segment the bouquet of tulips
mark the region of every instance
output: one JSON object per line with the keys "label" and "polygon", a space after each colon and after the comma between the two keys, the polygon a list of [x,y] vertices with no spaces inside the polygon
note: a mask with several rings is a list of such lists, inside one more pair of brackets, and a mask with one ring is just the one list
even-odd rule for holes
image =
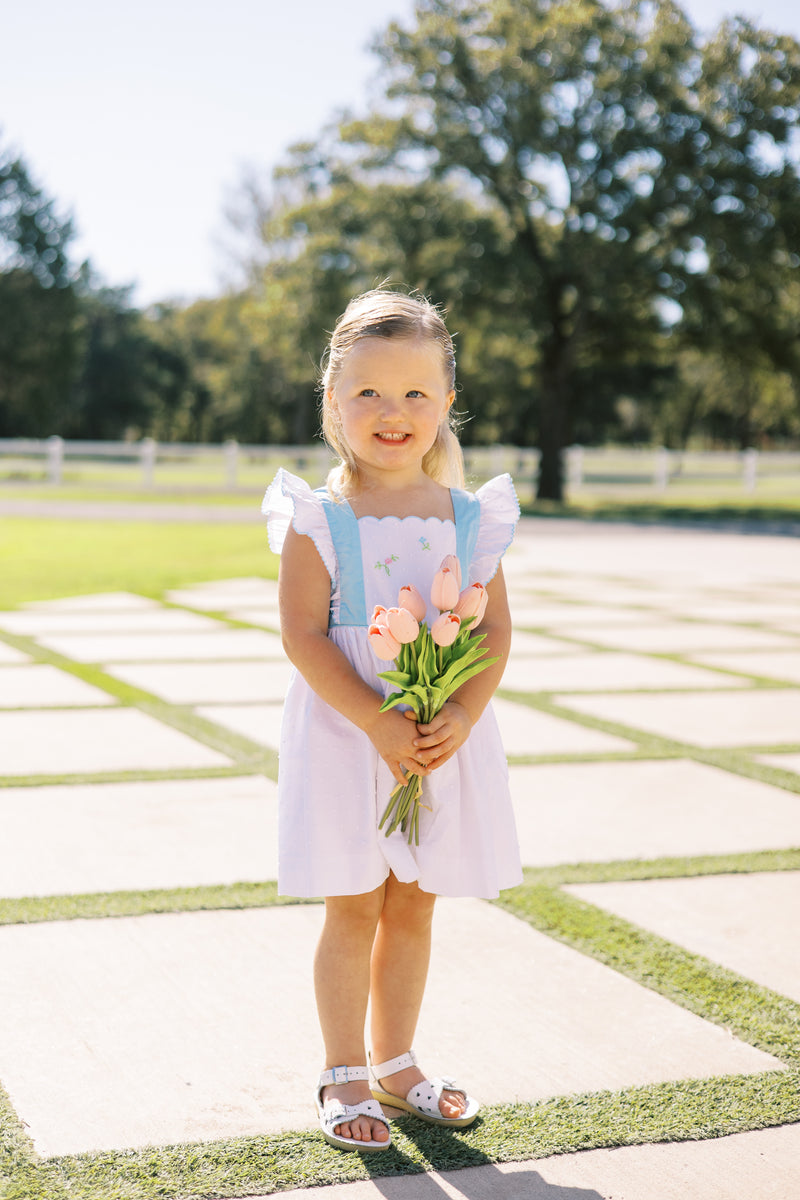
{"label": "bouquet of tulips", "polygon": [[[368,632],[369,641],[376,656],[384,661],[395,660],[397,670],[382,671],[378,676],[399,688],[388,696],[380,708],[383,712],[401,703],[413,709],[418,724],[428,724],[455,690],[470,678],[499,659],[484,657],[488,651],[480,646],[485,637],[471,632],[483,617],[488,597],[484,586],[477,582],[461,591],[461,572],[458,557],[446,556],[434,578],[431,591],[431,602],[441,613],[429,629],[424,620],[427,608],[425,600],[414,586],[406,585],[400,588],[397,607],[375,606]],[[379,826],[388,836],[399,827],[408,835],[408,843],[419,843],[419,812],[422,794],[422,779],[416,774],[411,774],[394,788]]]}

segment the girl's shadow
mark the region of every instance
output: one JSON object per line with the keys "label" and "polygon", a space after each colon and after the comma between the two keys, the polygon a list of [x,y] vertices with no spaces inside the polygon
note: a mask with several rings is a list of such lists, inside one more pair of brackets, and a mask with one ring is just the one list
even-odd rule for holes
{"label": "girl's shadow", "polygon": [[[403,1135],[418,1145],[431,1167],[433,1174],[415,1173],[412,1161],[397,1145],[388,1153],[396,1155],[398,1175],[379,1174],[384,1163],[372,1161],[368,1155],[361,1157],[372,1178],[373,1187],[387,1200],[463,1200],[605,1200],[597,1190],[550,1184],[536,1170],[528,1168],[505,1174],[482,1151],[459,1141],[454,1144],[453,1131],[435,1130],[408,1119],[401,1124]],[[442,1186],[440,1173],[447,1173],[447,1187]]]}

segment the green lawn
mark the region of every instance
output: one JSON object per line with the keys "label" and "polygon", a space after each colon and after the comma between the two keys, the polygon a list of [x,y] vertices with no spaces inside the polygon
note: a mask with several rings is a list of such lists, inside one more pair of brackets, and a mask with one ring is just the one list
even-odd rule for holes
{"label": "green lawn", "polygon": [[29,518],[4,518],[0,523],[0,609],[9,609],[27,601],[53,599],[73,595],[122,590],[158,597],[164,590],[192,583],[242,576],[277,578],[278,559],[268,549],[265,529],[258,525],[174,523],[170,522],[41,519]]}

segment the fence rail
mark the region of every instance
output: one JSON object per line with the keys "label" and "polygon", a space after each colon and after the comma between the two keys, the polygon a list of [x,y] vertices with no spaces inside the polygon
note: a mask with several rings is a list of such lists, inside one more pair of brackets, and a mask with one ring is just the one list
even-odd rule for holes
{"label": "fence rail", "polygon": [[[138,441],[77,441],[53,437],[0,439],[0,481],[44,482],[55,487],[67,481],[93,486],[126,487],[147,490],[158,488],[202,488],[234,492],[261,486],[279,464],[320,482],[333,461],[325,445],[249,445],[230,440],[222,444],[159,443],[149,437]],[[678,488],[725,488],[752,493],[758,488],[776,488],[800,494],[800,452],[671,451],[664,448],[588,447],[573,445],[565,450],[565,474],[568,492],[661,492]],[[521,494],[534,494],[540,453],[535,449],[497,445],[464,449],[468,478],[479,481],[510,470]]]}

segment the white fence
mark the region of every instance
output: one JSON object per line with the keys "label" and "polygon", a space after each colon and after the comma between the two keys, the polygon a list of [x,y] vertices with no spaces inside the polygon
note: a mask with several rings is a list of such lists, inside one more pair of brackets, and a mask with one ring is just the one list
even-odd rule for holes
{"label": "white fence", "polygon": [[[140,489],[246,490],[262,485],[278,464],[320,481],[332,462],[323,444],[300,446],[243,445],[231,440],[221,444],[158,443],[149,437],[137,442],[71,441],[55,436],[44,439],[0,439],[0,481],[41,482],[56,486],[66,482],[97,486]],[[568,492],[625,493],[662,493],[667,489],[719,489],[753,492],[758,488],[800,494],[800,452],[670,451],[664,448],[595,447],[571,446],[565,452],[565,476]],[[506,470],[511,472],[521,494],[534,495],[540,454],[536,449],[496,446],[464,449],[469,481],[479,481]]]}

